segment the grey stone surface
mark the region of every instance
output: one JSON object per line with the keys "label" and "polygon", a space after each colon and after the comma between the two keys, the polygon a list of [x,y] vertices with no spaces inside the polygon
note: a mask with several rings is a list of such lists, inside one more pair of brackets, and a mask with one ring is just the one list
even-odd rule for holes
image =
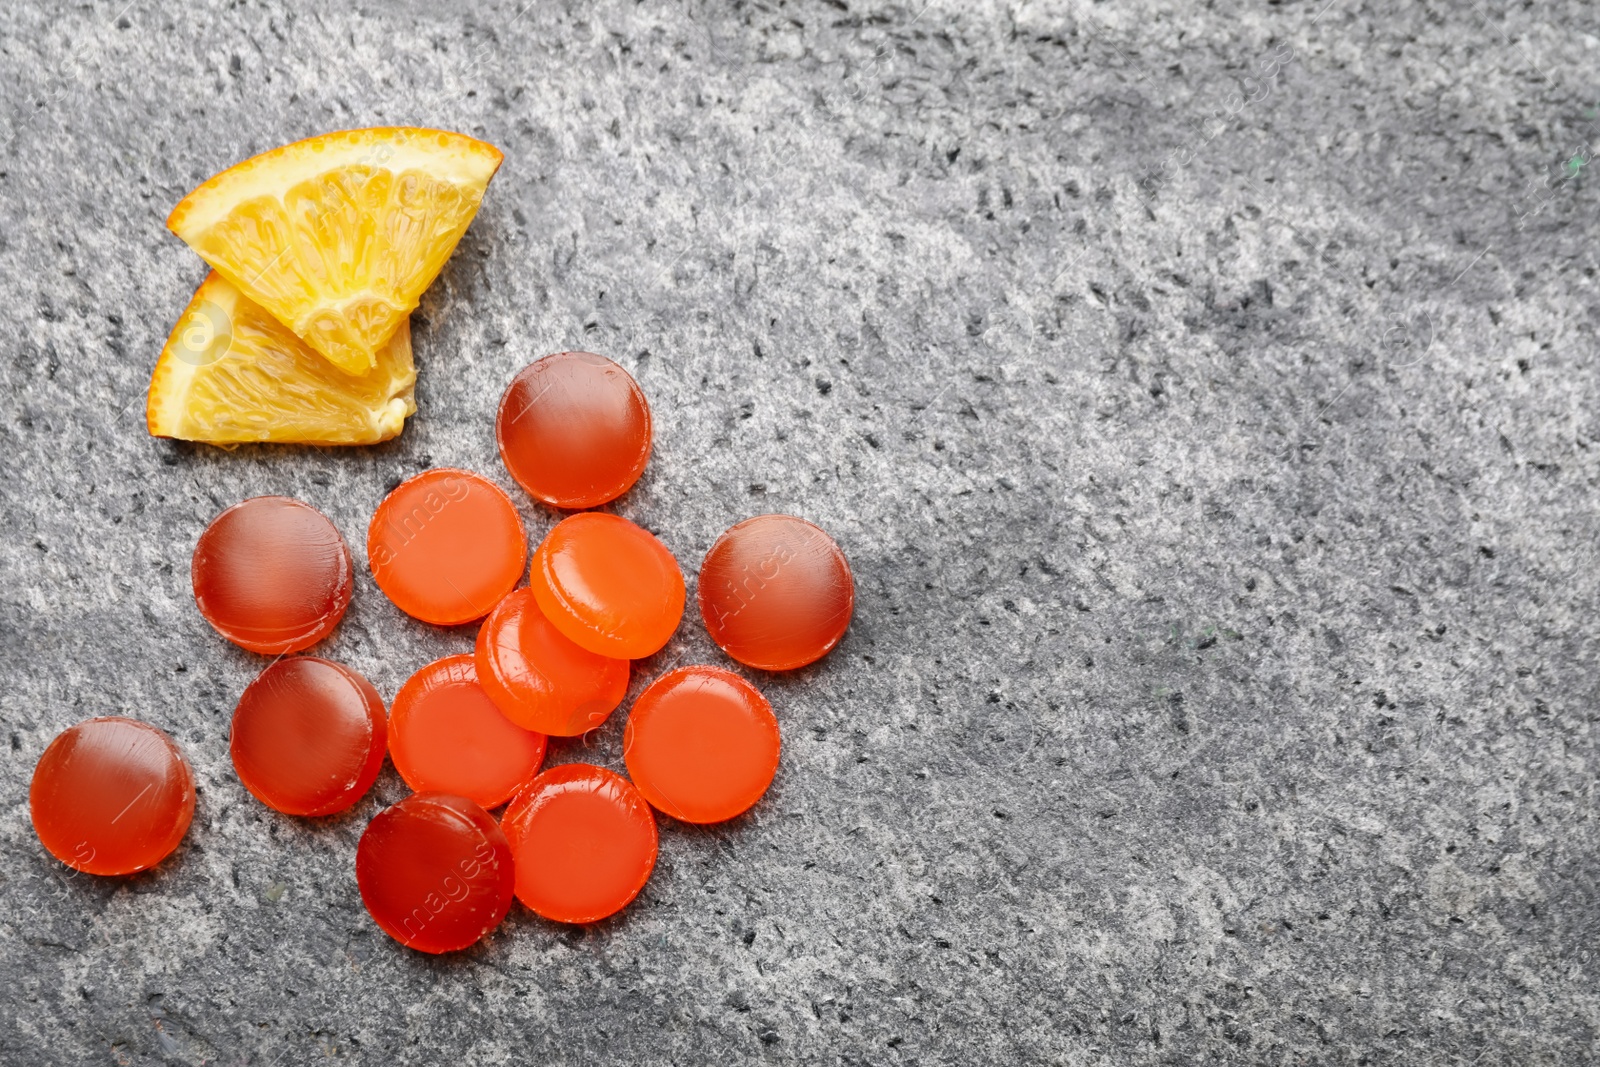
{"label": "grey stone surface", "polygon": [[[853,0],[732,5],[173,2],[24,3],[0,11],[0,343],[3,480],[0,837],[0,1063],[540,1063],[1577,1064],[1591,1062],[1600,1029],[1595,612],[1600,408],[1592,167],[1600,51],[1593,5],[1340,0],[870,5]],[[434,463],[468,466],[510,484],[493,448],[491,414],[509,375],[536,355],[576,346],[611,354],[637,374],[657,413],[657,449],[644,481],[617,509],[658,531],[691,572],[720,529],[754,512],[793,511],[830,529],[853,560],[860,595],[852,632],[828,661],[790,677],[757,677],[780,713],[785,749],[778,783],[753,814],[720,829],[665,825],[654,880],[626,914],[587,930],[552,927],[519,908],[486,943],[453,959],[423,958],[389,942],[360,907],[353,850],[370,814],[405,793],[392,769],[349,815],[312,823],[274,816],[244,793],[227,760],[228,715],[262,661],[222,642],[195,613],[186,574],[194,539],[214,512],[251,494],[289,493],[329,513],[361,557],[366,519],[388,485]],[[415,318],[421,411],[398,442],[371,450],[213,449],[148,439],[141,398],[156,351],[204,270],[162,222],[193,184],[252,153],[313,133],[381,122],[454,127],[502,145],[507,159],[471,232]],[[57,730],[102,712],[141,715],[176,735],[200,780],[198,816],[182,850],[153,873],[121,882],[71,875],[37,845],[25,805],[32,765]],[[361,573],[353,610],[322,652],[367,673],[388,698],[413,669],[472,640],[406,620]],[[634,692],[671,662],[721,661],[693,615],[668,650],[635,668]],[[619,765],[620,714],[591,742],[556,745],[552,758]],[[518,495],[536,536],[554,518]]]}

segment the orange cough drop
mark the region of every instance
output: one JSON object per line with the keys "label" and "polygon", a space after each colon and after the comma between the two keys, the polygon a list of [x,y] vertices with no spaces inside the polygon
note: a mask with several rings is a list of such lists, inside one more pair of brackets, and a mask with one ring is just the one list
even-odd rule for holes
{"label": "orange cough drop", "polygon": [[438,660],[415,673],[401,688],[394,700],[389,727],[391,757],[397,770],[412,790],[446,792],[465,796],[488,810],[504,803],[536,776],[546,751],[546,736],[523,729],[501,713],[477,679],[473,655],[458,655]]}
{"label": "orange cough drop", "polygon": [[667,643],[681,619],[686,595],[682,574],[674,557],[656,537],[628,520],[607,513],[587,512],[568,517],[553,527],[535,553],[529,584],[541,610],[554,626],[579,646],[600,655],[618,659],[637,659],[652,655]]}
{"label": "orange cough drop", "polygon": [[764,515],[741,522],[724,533],[709,551],[700,571],[697,596],[704,622],[713,640],[732,658],[753,667],[774,671],[798,668],[822,658],[840,641],[850,623],[854,602],[853,578],[842,551],[824,531],[806,521],[786,515]]}
{"label": "orange cough drop", "polygon": [[349,551],[336,527],[316,509],[293,499],[268,495],[246,500],[220,513],[200,536],[193,555],[191,574],[195,600],[201,615],[224,637],[249,651],[277,656],[309,647],[329,635],[344,614],[352,595],[353,577]]}
{"label": "orange cough drop", "polygon": [[532,496],[554,507],[569,509],[591,508],[624,494],[642,474],[650,453],[652,434],[650,410],[641,389],[629,373],[610,359],[586,352],[564,352],[539,359],[520,372],[506,389],[497,414],[496,431],[500,453],[509,472]]}
{"label": "orange cough drop", "polygon": [[778,766],[780,742],[778,724],[768,701],[749,682],[730,672],[713,666],[692,666],[671,671],[651,684],[640,696],[630,712],[624,736],[624,753],[629,775],[652,806],[670,816],[690,823],[712,823],[734,818],[755,804],[771,784]]}
{"label": "orange cough drop", "polygon": [[297,657],[275,661],[242,693],[231,724],[230,753],[241,783],[262,803],[287,815],[326,816],[350,807],[370,788],[380,771],[386,749],[387,727],[382,699],[368,680],[344,666],[314,657]]}
{"label": "orange cough drop", "polygon": [[78,870],[97,875],[126,875],[153,867],[176,848],[189,827],[196,804],[192,771],[169,736],[154,726],[124,717],[103,717],[86,720],[62,732],[49,744],[36,767],[28,796],[33,825],[42,843],[57,859]]}
{"label": "orange cough drop", "polygon": [[629,781],[609,770],[586,764],[566,764],[545,772],[507,808],[502,824],[516,862],[516,896],[544,918],[567,923],[593,923],[622,909],[640,892],[652,872],[658,849],[658,832],[649,806]]}
{"label": "orange cough drop", "polygon": [[363,834],[356,854],[356,876],[361,899],[383,932],[411,949],[440,954],[469,947],[503,921],[513,895],[514,867],[506,837],[490,815],[467,798],[438,793],[420,793],[409,796],[375,816]]}
{"label": "orange cough drop", "polygon": [[542,613],[531,591],[522,588],[509,594],[488,617],[479,631],[476,648],[477,679],[507,719],[527,729],[554,736],[578,736],[601,725],[622,700],[628,685],[630,670],[628,660],[607,658],[582,648],[557,630]]}
{"label": "orange cough drop", "polygon": [[368,531],[368,558],[375,581],[389,599],[411,616],[436,625],[459,625],[485,616],[515,585],[522,572],[527,552],[525,531],[513,503],[500,488],[474,472],[450,468],[434,468],[403,482],[378,505]]}

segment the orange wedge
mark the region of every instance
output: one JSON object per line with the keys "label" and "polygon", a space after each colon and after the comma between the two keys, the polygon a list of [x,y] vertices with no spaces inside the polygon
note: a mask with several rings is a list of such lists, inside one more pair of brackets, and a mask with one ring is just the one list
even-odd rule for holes
{"label": "orange wedge", "polygon": [[457,133],[406,127],[383,127],[326,134],[266,152],[216,175],[182,199],[166,224],[232,284],[344,372],[362,376],[377,367],[379,351],[406,320],[465,232],[504,156],[496,147]]}
{"label": "orange wedge", "polygon": [[377,443],[397,436],[415,407],[412,396],[416,377],[406,320],[378,352],[373,370],[358,377],[337,369],[216,272],[203,282],[166,342],[153,374],[147,400],[147,423],[151,435],[220,444],[263,442],[353,445]]}

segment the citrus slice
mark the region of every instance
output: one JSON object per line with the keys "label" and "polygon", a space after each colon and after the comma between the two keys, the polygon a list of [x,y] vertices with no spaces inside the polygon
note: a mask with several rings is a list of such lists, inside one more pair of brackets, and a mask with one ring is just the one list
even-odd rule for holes
{"label": "citrus slice", "polygon": [[404,324],[380,351],[374,371],[362,377],[349,375],[332,366],[271,315],[214,271],[201,285],[165,344],[152,376],[147,403],[147,424],[151,435],[220,444],[268,442],[346,445],[372,444],[395,437],[416,408],[412,397],[415,380],[408,326]]}
{"label": "citrus slice", "polygon": [[408,127],[385,127],[330,133],[265,152],[212,177],[180,201],[166,224],[215,269],[340,369],[357,376],[372,371],[384,343],[399,329],[445,263],[477,211],[487,185],[504,157],[496,147],[460,134]]}

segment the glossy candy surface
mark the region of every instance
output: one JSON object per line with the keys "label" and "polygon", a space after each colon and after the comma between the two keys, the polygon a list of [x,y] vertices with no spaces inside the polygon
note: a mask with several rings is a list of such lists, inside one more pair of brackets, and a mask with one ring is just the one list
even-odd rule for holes
{"label": "glossy candy surface", "polygon": [[521,588],[508,595],[485,620],[478,634],[475,659],[478,680],[502,713],[519,726],[551,736],[578,736],[601,725],[622,700],[628,686],[630,666],[627,660],[604,657],[583,649],[557,630],[541,612],[530,590]]}
{"label": "glossy candy surface", "polygon": [[837,544],[821,528],[787,515],[763,515],[741,522],[725,532],[708,552],[700,571],[697,595],[704,622],[713,640],[731,657],[750,666],[768,670],[787,670],[807,665],[827,654],[844,635],[853,614],[854,590],[850,568]]}
{"label": "glossy candy surface", "polygon": [[356,853],[356,877],[364,905],[382,930],[405,946],[432,954],[467,948],[497,926],[507,913],[513,893],[514,863],[505,835],[489,814],[467,798],[439,793],[419,793],[407,797],[376,815],[363,833]]}
{"label": "glossy candy surface", "polygon": [[200,536],[192,558],[191,577],[196,603],[202,616],[225,638],[253,652],[277,656],[309,647],[327,636],[342,618],[352,595],[353,575],[350,553],[337,529],[323,514],[308,505],[285,497],[265,496],[246,500],[219,513]]}
{"label": "glossy candy surface", "polygon": [[321,816],[345,810],[367,792],[379,773],[386,749],[387,725],[382,699],[368,680],[344,666],[314,657],[296,657],[274,661],[246,688],[239,701],[231,723],[230,752],[240,780],[257,799],[273,809],[290,815]]}
{"label": "glossy candy surface", "polygon": [[402,778],[416,792],[437,791],[461,795],[488,809],[504,803],[537,775],[546,747],[546,736],[522,728],[503,715],[478,681],[473,655],[457,655],[432,662],[411,676],[394,698],[389,725],[389,753]]}
{"label": "glossy candy surface", "polygon": [[45,750],[36,767],[28,795],[34,828],[45,848],[65,864],[93,875],[125,875],[153,867],[177,847],[191,822],[196,802],[192,771],[169,736],[152,725],[120,716],[86,719],[58,735]]}
{"label": "glossy candy surface", "polygon": [[676,560],[656,537],[628,520],[607,513],[587,512],[571,516],[554,526],[536,550],[530,573],[530,588],[545,616],[568,638],[591,652],[617,659],[639,659],[657,652],[671,637],[681,619],[685,600],[685,584]]}
{"label": "glossy candy surface", "polygon": [[632,784],[612,771],[586,764],[567,764],[547,770],[514,800],[501,821],[516,862],[516,896],[544,918],[567,923],[591,923],[621,910],[640,892],[652,872],[658,848],[657,828],[650,807]]}
{"label": "glossy candy surface", "polygon": [[516,585],[528,556],[524,528],[514,505],[500,488],[474,472],[451,468],[433,468],[404,481],[378,505],[368,529],[368,558],[375,581],[390,600],[411,616],[436,625],[458,625],[483,617]]}
{"label": "glossy candy surface", "polygon": [[631,708],[624,736],[624,755],[630,778],[653,807],[684,822],[713,823],[733,818],[751,807],[766,792],[777,770],[780,744],[778,723],[767,700],[749,682],[722,668],[694,665],[669,672],[647,687]]}
{"label": "glossy candy surface", "polygon": [[637,383],[627,371],[607,358],[586,352],[562,352],[539,359],[518,373],[504,394],[497,414],[496,431],[501,456],[509,472],[531,495],[549,505],[566,509],[590,508],[616,498],[628,490],[643,472],[650,453],[652,429],[649,407]]}

